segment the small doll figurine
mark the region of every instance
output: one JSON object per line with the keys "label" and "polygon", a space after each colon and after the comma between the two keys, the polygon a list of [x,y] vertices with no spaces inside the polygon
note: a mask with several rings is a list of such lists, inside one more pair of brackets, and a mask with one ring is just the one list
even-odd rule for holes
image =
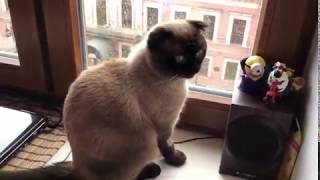
{"label": "small doll figurine", "polygon": [[265,71],[266,69],[266,63],[264,59],[260,56],[258,56],[254,55],[247,58],[242,59],[240,62],[241,68],[243,73],[241,78],[241,82],[239,88],[242,91],[250,94],[263,96],[266,91],[267,86],[265,82],[266,80],[266,75]]}
{"label": "small doll figurine", "polygon": [[263,99],[263,101],[270,105],[270,101],[273,104],[275,104],[277,99],[280,97],[287,88],[289,83],[289,78],[287,73],[286,72],[286,66],[284,63],[276,62],[274,66],[273,65],[273,69],[270,73],[268,77],[268,81],[269,89],[266,94],[266,95]]}
{"label": "small doll figurine", "polygon": [[304,79],[300,77],[297,77],[293,78],[294,72],[294,70],[286,67],[286,64],[278,62],[277,61],[273,67],[273,68],[268,77],[268,82],[269,88],[264,98],[263,99],[264,102],[268,104],[275,104],[277,100],[278,99],[283,96],[287,96],[288,95],[294,91],[299,91],[304,85]]}

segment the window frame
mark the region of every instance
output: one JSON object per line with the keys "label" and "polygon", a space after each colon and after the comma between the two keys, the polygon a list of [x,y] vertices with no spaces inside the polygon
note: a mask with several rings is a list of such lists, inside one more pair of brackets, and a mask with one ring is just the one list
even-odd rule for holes
{"label": "window frame", "polygon": [[162,16],[162,7],[160,3],[152,2],[146,1],[148,2],[144,2],[143,5],[144,6],[143,9],[143,31],[147,31],[147,9],[148,7],[153,8],[157,8],[158,10],[158,23],[161,22]]}
{"label": "window frame", "polygon": [[220,19],[221,13],[217,10],[213,10],[201,9],[201,19],[198,20],[204,21],[203,20],[205,15],[214,16],[215,18],[214,30],[213,35],[213,39],[208,39],[206,38],[207,41],[210,41],[214,43],[217,43],[217,39],[218,33],[220,26]]}
{"label": "window frame", "polygon": [[122,46],[125,45],[130,47],[130,53],[131,51],[133,46],[134,45],[129,43],[123,42],[119,42],[118,45],[119,43],[118,47],[119,57],[123,58],[127,58],[122,56],[123,55],[122,52]]}
{"label": "window frame", "polygon": [[119,14],[118,12],[119,16],[119,27],[130,29],[133,29],[135,21],[134,20],[134,19],[133,14],[134,16],[133,7],[133,0],[129,0],[131,3],[131,26],[130,28],[126,27],[123,27],[122,20],[122,1],[124,0],[119,0],[119,12],[118,10]]}
{"label": "window frame", "polygon": [[[282,26],[277,26],[281,23],[271,23],[276,20],[287,24],[294,30],[289,33],[292,38],[291,40],[297,43],[308,43],[308,35],[313,33],[306,33],[306,40],[300,38],[300,28],[305,27],[308,25],[305,32],[309,32],[315,30],[311,24],[306,24],[302,21],[308,18],[307,14],[310,14],[311,5],[307,6],[301,7],[301,3],[306,3],[301,1],[296,1],[292,2],[293,6],[293,9],[286,8],[289,0],[277,1],[270,1],[264,0],[262,10],[260,17],[256,40],[255,41],[253,50],[253,54],[258,54],[270,59],[276,59],[279,57],[279,53],[283,55],[283,59],[287,61],[288,65],[293,64],[296,62],[300,62],[298,67],[302,68],[304,64],[302,56],[292,56],[297,54],[291,50],[292,43],[287,44],[287,40],[280,42],[275,42],[277,39],[278,33],[269,34],[270,31],[281,31],[283,30]],[[195,91],[190,91],[191,96],[189,96],[186,105],[185,110],[181,115],[180,122],[187,125],[189,124],[193,126],[208,128],[214,131],[209,132],[223,132],[225,128],[225,123],[227,119],[231,102],[231,99],[220,96],[216,96],[211,94],[205,94],[206,99],[201,99],[200,96],[196,96],[197,92]],[[158,20],[160,23],[162,12],[161,6],[157,3],[153,3],[145,2],[142,8],[145,15],[146,7],[151,4],[156,5],[154,7],[158,8],[159,15]],[[294,13],[293,16],[299,17],[298,21],[295,21],[294,25],[287,22],[292,18],[292,12],[299,11],[299,13]],[[59,63],[68,63],[71,68],[73,68],[72,64],[76,64],[82,60],[76,59],[70,62],[70,58],[66,61]],[[281,49],[281,52],[273,50],[271,44],[277,44],[277,47],[282,43],[283,48],[278,48],[277,50]],[[282,49],[290,49],[290,54],[284,54]],[[81,70],[72,72],[75,73],[69,75],[75,78],[75,77]],[[214,117],[220,119],[217,121],[213,121],[207,117]],[[141,26],[143,32],[146,28],[146,23]],[[143,20],[146,22],[146,18],[144,14]],[[272,18],[272,20],[268,17],[272,17],[275,16],[278,18]],[[73,28],[72,27],[68,27],[70,32]],[[299,52],[304,51],[302,49],[297,49]],[[65,81],[65,85],[71,82]],[[313,13],[317,14],[316,9]],[[222,92],[221,93],[226,94],[226,92]],[[271,35],[274,38],[270,38]],[[53,62],[56,64],[59,62]],[[66,89],[68,86],[64,86]],[[76,12],[73,12],[72,15]],[[291,58],[284,58],[289,57]]]}
{"label": "window frame", "polygon": [[175,13],[176,11],[185,12],[186,14],[186,19],[189,19],[191,14],[192,7],[188,6],[186,6],[173,4],[171,5],[170,6],[170,18],[171,20],[175,20],[174,17],[175,17]]}
{"label": "window frame", "polygon": [[[258,54],[272,61],[280,59],[291,67],[296,68],[296,74],[301,73],[304,67],[306,58],[307,50],[310,45],[313,33],[316,29],[316,19],[317,9],[316,2],[311,0],[299,1],[281,0],[270,1],[264,0],[254,47],[253,54]],[[65,97],[69,86],[80,73],[82,69],[81,50],[82,44],[79,36],[83,34],[83,27],[79,29],[82,25],[80,23],[79,10],[77,7],[77,1],[65,0],[54,1],[50,0],[35,1],[33,0],[9,0],[12,2],[42,2],[41,6],[44,13],[45,31],[45,35],[47,43],[42,42],[40,47],[22,43],[18,43],[20,47],[26,47],[21,51],[26,51],[31,49],[40,52],[40,56],[33,56],[49,63],[43,68],[49,69],[51,76],[46,82],[51,84],[53,88],[50,94],[52,96]],[[199,127],[209,128],[211,133],[219,131],[223,133],[231,102],[230,98],[219,97],[209,94],[205,94],[209,98],[203,99],[196,96],[189,97],[184,111],[181,116],[181,123]],[[24,33],[23,20],[15,27],[20,35]],[[7,72],[12,73],[12,66],[8,66],[2,69],[2,64],[0,64],[0,74]],[[9,80],[14,83],[15,87],[20,87],[15,76]],[[43,48],[47,48],[46,56],[41,56],[43,52],[39,50]],[[289,32],[283,32],[283,25],[292,30]],[[27,82],[28,88],[21,87],[25,89],[30,89],[35,85]],[[159,18],[161,18],[162,9],[160,7],[159,12]],[[0,76],[0,84],[3,85],[2,77]],[[39,70],[38,66],[34,66],[35,70]],[[197,94],[194,90],[189,94]],[[291,8],[286,8],[289,2]],[[66,35],[61,39],[61,34]],[[142,24],[141,29],[146,28]],[[145,12],[145,5],[142,10]],[[212,119],[207,117],[213,117]]]}
{"label": "window frame", "polygon": [[[232,59],[228,58],[224,58],[223,67],[221,76],[221,80],[230,81],[236,81],[238,76],[239,76],[240,72],[240,62],[237,60]],[[237,65],[237,69],[236,73],[235,78],[234,80],[225,79],[225,75],[228,61],[229,62],[238,64]]]}
{"label": "window frame", "polygon": [[[26,90],[27,91],[33,91],[39,93],[49,93],[53,91],[50,85],[50,76],[48,76],[48,72],[46,66],[48,62],[44,60],[45,56],[45,50],[42,45],[42,41],[43,35],[38,28],[38,24],[41,23],[41,19],[37,18],[40,12],[36,9],[39,7],[34,0],[26,0],[22,1],[16,0],[9,0],[8,5],[10,12],[11,20],[16,43],[17,51],[19,57],[18,59],[20,66],[9,64],[3,64],[4,61],[10,60],[10,56],[5,52],[6,56],[2,56],[2,63],[0,63],[0,86],[6,86],[13,87]],[[23,6],[23,13],[20,11]],[[29,32],[27,36],[25,32]]]}
{"label": "window frame", "polygon": [[[248,42],[249,38],[249,33],[251,24],[252,16],[250,15],[235,13],[230,13],[228,20],[228,26],[227,33],[226,44],[229,45],[238,45],[243,47],[247,47]],[[243,41],[241,45],[239,44],[232,44],[231,41],[232,32],[234,24],[234,20],[237,19],[244,20],[246,21],[246,25],[245,27]]]}

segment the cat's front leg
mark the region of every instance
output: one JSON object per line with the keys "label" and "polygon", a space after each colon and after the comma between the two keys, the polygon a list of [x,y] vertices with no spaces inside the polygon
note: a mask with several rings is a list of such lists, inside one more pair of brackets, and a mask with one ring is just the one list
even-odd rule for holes
{"label": "cat's front leg", "polygon": [[174,144],[170,141],[171,132],[169,133],[165,133],[158,136],[158,146],[162,155],[164,156],[166,163],[167,163],[174,166],[180,166],[184,164],[186,160],[186,155],[181,151],[175,149]]}

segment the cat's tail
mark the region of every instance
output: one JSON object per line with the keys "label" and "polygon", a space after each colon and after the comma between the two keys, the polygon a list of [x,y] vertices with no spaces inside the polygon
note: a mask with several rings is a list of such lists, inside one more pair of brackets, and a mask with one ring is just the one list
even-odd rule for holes
{"label": "cat's tail", "polygon": [[0,180],[76,180],[72,172],[73,171],[72,164],[71,162],[60,162],[62,163],[57,163],[53,165],[34,169],[17,171],[0,171]]}

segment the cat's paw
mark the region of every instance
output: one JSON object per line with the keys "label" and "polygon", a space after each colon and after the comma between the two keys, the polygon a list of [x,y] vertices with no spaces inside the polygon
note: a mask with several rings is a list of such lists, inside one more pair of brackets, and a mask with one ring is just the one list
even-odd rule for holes
{"label": "cat's paw", "polygon": [[182,151],[176,150],[175,151],[172,155],[168,156],[165,158],[165,162],[170,165],[177,166],[181,166],[185,163],[186,159],[187,159],[185,154]]}
{"label": "cat's paw", "polygon": [[147,165],[146,165],[140,173],[137,179],[138,180],[143,180],[149,178],[155,178],[160,175],[161,171],[161,169],[159,165],[155,163],[151,163]]}

